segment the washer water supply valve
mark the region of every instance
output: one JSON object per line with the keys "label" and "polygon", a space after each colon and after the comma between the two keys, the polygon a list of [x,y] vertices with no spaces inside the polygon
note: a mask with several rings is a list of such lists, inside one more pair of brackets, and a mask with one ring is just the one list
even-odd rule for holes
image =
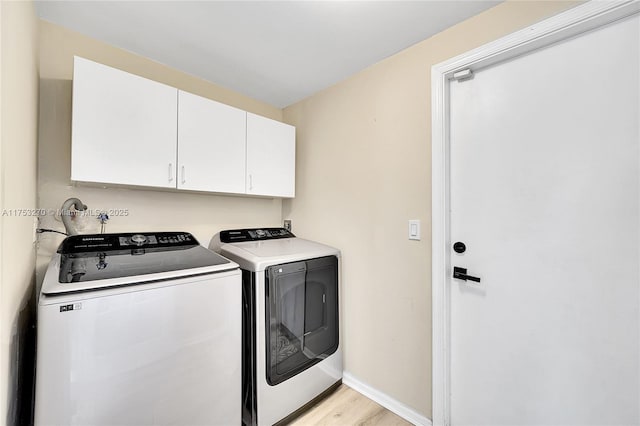
{"label": "washer water supply valve", "polygon": [[101,212],[97,217],[101,224],[101,233],[104,233],[105,231],[106,224],[109,219],[109,217],[107,213],[105,212]]}

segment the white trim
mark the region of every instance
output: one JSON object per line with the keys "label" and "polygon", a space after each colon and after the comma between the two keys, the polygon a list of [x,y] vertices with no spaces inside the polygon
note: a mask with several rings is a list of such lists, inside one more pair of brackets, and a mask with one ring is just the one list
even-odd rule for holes
{"label": "white trim", "polygon": [[448,309],[449,293],[449,288],[446,284],[446,278],[449,273],[449,251],[448,220],[449,202],[448,197],[448,154],[446,150],[448,146],[448,114],[444,113],[449,110],[448,98],[445,93],[447,83],[443,74],[435,71],[435,66],[432,72],[432,323],[432,417],[434,425],[449,425],[449,364],[448,359],[449,313]]}
{"label": "white trim", "polygon": [[431,75],[432,83],[432,285],[433,337],[432,401],[434,425],[450,425],[450,367],[449,362],[450,340],[449,286],[447,282],[450,275],[449,198],[449,108],[448,85],[455,72],[468,68],[473,72],[496,63],[524,54],[624,18],[640,11],[640,0],[626,0],[610,2],[593,1],[580,5],[537,24],[507,36],[432,67]]}
{"label": "white trim", "polygon": [[640,4],[639,0],[603,1],[595,0],[575,7],[539,23],[441,63],[432,66],[432,74],[444,74],[448,77],[455,72],[467,68],[473,71],[536,49],[590,30],[634,14],[640,11]]}
{"label": "white trim", "polygon": [[411,423],[417,426],[430,426],[432,423],[428,418],[402,403],[358,379],[348,372],[343,372],[343,383],[358,392],[396,414]]}

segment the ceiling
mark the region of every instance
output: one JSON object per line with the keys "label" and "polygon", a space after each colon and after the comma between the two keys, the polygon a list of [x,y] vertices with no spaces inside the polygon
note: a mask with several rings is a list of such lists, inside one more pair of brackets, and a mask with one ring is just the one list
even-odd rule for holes
{"label": "ceiling", "polygon": [[37,14],[43,19],[154,60],[280,108],[290,105],[340,81],[381,60],[499,3],[499,1],[463,0],[432,1],[84,1],[36,1]]}

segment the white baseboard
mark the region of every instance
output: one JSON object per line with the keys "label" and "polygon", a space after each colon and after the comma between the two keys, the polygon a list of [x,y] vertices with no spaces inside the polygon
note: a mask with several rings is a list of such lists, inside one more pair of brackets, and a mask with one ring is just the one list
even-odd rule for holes
{"label": "white baseboard", "polygon": [[413,424],[417,426],[429,426],[433,424],[427,417],[421,414],[404,404],[394,399],[380,391],[361,381],[349,373],[344,371],[343,376],[343,383],[358,392]]}

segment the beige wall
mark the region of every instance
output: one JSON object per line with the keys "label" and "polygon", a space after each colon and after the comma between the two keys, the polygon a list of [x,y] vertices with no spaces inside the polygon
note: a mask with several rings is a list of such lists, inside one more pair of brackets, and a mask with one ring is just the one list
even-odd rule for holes
{"label": "beige wall", "polygon": [[[397,54],[324,91],[285,109],[284,121],[297,126],[297,198],[283,202],[283,217],[292,219],[295,234],[334,245],[343,250],[342,324],[346,372],[431,418],[431,223],[430,157],[431,121],[430,71],[431,66],[548,17],[578,3],[549,1],[531,2],[519,1],[504,3]],[[408,241],[408,219],[420,219],[422,223],[422,241]]]}
{"label": "beige wall", "polygon": [[[57,210],[68,197],[78,197],[91,209],[121,208],[130,210],[128,217],[112,217],[107,226],[107,232],[182,230],[191,232],[206,246],[213,234],[222,229],[235,227],[276,226],[281,225],[281,200],[277,199],[216,195],[186,192],[167,192],[141,189],[92,187],[72,184],[70,180],[71,114],[71,99],[73,56],[77,55],[99,62],[246,110],[278,120],[282,119],[282,110],[238,94],[187,74],[47,22],[40,21],[40,72],[41,76],[38,196],[38,207]],[[47,263],[61,240],[61,235],[48,233],[40,236],[38,255],[38,283],[40,283]],[[42,220],[41,227],[65,230],[59,218],[47,214]],[[89,217],[83,232],[99,232],[99,222]],[[222,158],[211,158],[212,168]]]}
{"label": "beige wall", "polygon": [[[13,209],[34,209],[36,205],[36,159],[38,111],[38,22],[31,2],[4,2],[0,3],[1,26],[0,47],[1,64],[0,149],[0,203],[4,213]],[[10,216],[3,214],[0,219],[0,424],[22,424],[28,412],[29,394],[18,402],[17,395],[23,389],[29,389],[32,378],[33,334],[30,324],[33,319],[33,294],[35,255],[33,243],[33,218]]]}

